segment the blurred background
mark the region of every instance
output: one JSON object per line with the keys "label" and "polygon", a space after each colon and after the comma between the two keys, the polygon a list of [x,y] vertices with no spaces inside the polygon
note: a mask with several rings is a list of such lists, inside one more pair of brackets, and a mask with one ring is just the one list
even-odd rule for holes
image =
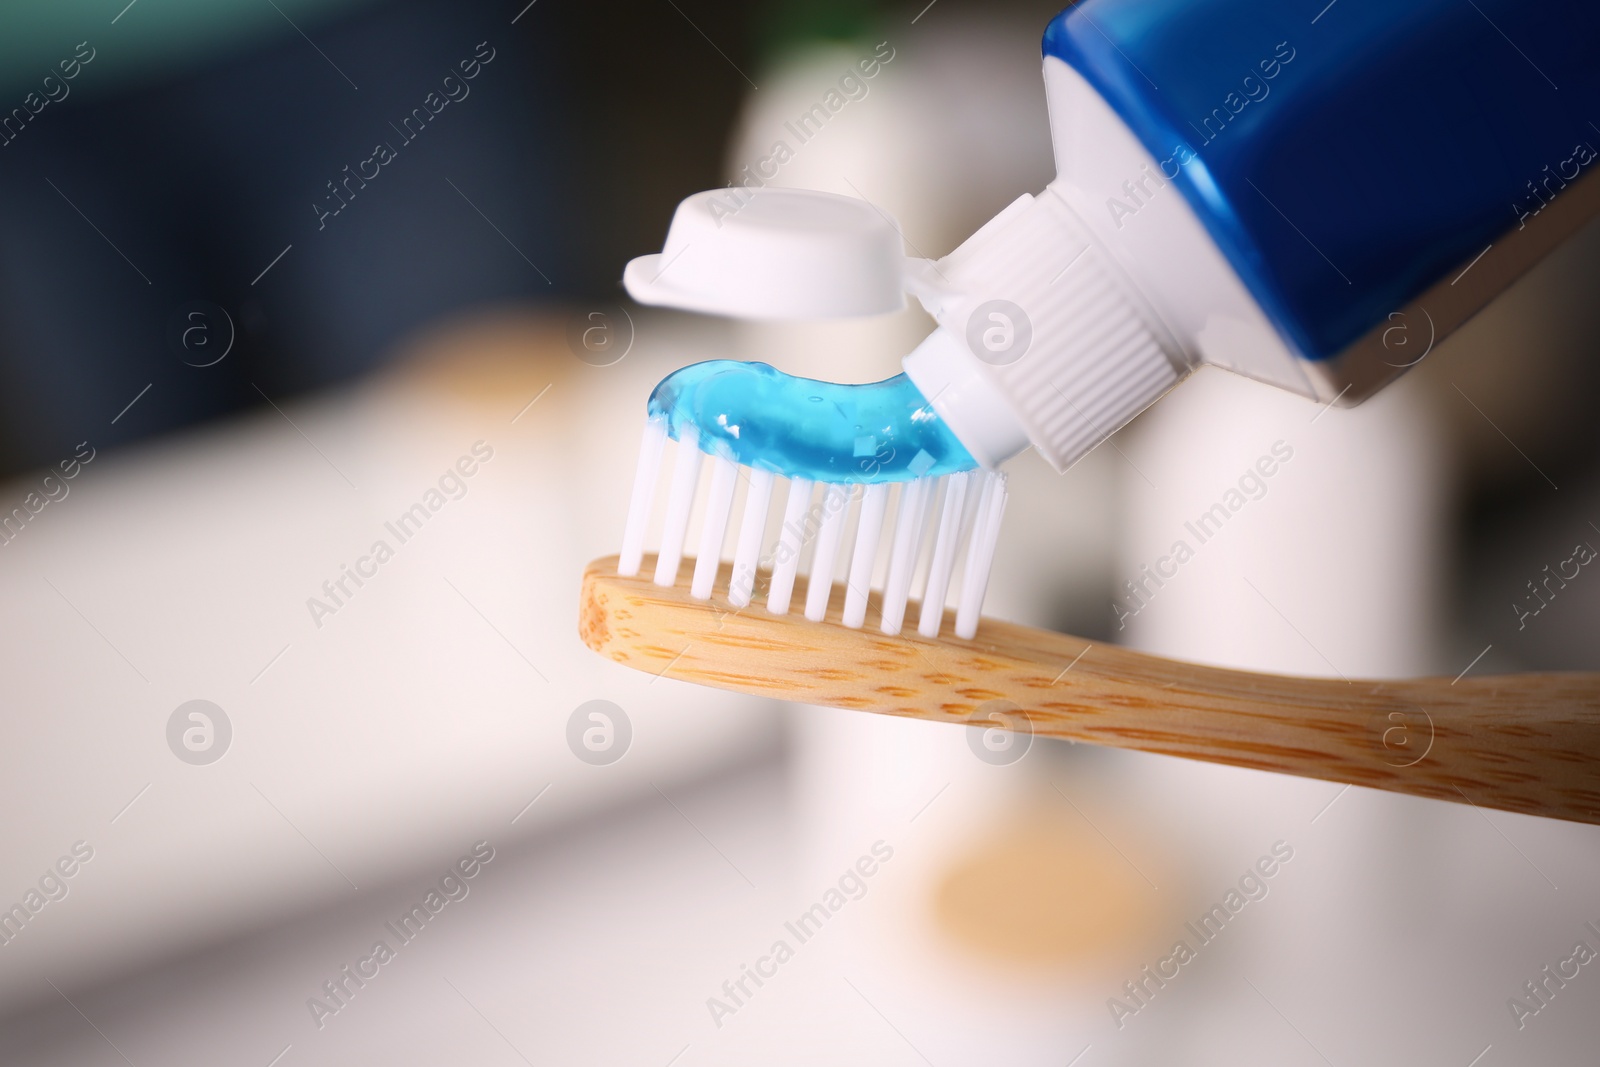
{"label": "blurred background", "polygon": [[[914,253],[938,257],[1052,171],[1037,41],[1056,4],[497,0],[61,0],[0,10],[0,587],[6,607],[0,837],[0,929],[0,1061],[8,1064],[923,1063],[1573,1063],[1592,1055],[1600,981],[1585,970],[1521,1023],[1507,1002],[1582,941],[1600,949],[1600,833],[1585,827],[1272,775],[740,697],[628,672],[587,652],[574,633],[581,568],[617,547],[644,398],[663,374],[701,358],[759,358],[810,377],[885,378],[932,324],[918,311],[856,323],[761,327],[636,307],[620,291],[626,259],[656,250],[684,195],[736,181],[857,61],[876,54],[882,69],[770,182],[867,197],[897,218]],[[1356,410],[1329,410],[1222,373],[1204,371],[1064,476],[1019,456],[988,612],[1198,661],[1274,671],[1366,677],[1600,668],[1600,576],[1532,589],[1581,545],[1600,546],[1599,309],[1600,232],[1591,225],[1394,386]],[[1278,443],[1293,449],[1263,493],[1134,615],[1122,586]],[[1187,928],[1270,855],[1276,872],[1221,935],[1201,946]],[[787,926],[833,891],[847,903],[804,939]],[[1161,985],[1143,977],[1182,939],[1196,956]],[[444,502],[408,537],[388,526],[430,493]],[[601,753],[580,739],[595,723],[612,732]]]}

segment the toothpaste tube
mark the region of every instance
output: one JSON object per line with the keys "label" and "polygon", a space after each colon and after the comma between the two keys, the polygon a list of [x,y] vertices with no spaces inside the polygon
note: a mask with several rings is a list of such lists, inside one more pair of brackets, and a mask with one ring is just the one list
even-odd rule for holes
{"label": "toothpaste tube", "polygon": [[1600,138],[1600,11],[1585,4],[1422,0],[1404,5],[1286,4],[1264,0],[1088,0],[1056,17],[1044,34],[1044,75],[1059,177],[1037,196],[1022,195],[922,278],[918,294],[940,325],[904,362],[909,376],[975,458],[988,467],[1032,444],[1058,469],[1066,468],[1205,362],[1326,402],[1356,403],[1410,367],[1600,209],[1600,180],[1593,176]]}

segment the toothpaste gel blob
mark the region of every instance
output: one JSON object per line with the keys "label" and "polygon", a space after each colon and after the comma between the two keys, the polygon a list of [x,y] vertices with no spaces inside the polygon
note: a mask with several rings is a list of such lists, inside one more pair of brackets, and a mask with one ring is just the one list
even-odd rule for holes
{"label": "toothpaste gel blob", "polygon": [[905,374],[871,384],[837,384],[792,376],[764,363],[715,359],[685,367],[658,383],[649,400],[649,416],[667,419],[669,435],[676,440],[686,425],[699,431],[699,449],[755,469],[828,483],[890,483],[971,470],[979,466]]}

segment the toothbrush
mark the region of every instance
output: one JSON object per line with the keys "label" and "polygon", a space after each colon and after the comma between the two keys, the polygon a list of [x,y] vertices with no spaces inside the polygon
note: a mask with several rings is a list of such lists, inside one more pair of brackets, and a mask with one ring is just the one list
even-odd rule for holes
{"label": "toothbrush", "polygon": [[593,651],[635,670],[759,696],[988,728],[999,726],[1045,736],[1351,784],[1417,796],[1600,825],[1600,674],[1549,674],[1355,681],[1250,673],[1181,662],[1084,639],[987,619],[977,640],[863,634],[842,626],[843,599],[835,589],[823,621],[802,624],[757,610],[714,612],[684,589],[618,575],[615,556],[594,561],[584,575],[578,634]]}
{"label": "toothbrush", "polygon": [[[978,617],[1005,496],[999,465],[1029,446],[1063,471],[1203,364],[1217,365],[1331,406],[1358,402],[1403,373],[1600,211],[1599,112],[1600,9],[1568,0],[1535,5],[1417,0],[1405,14],[1332,5],[1313,13],[1262,0],[1086,0],[1053,19],[1044,36],[1044,74],[1059,174],[1040,194],[1020,196],[943,260],[908,258],[894,220],[862,199],[759,186],[694,194],[678,207],[662,253],[630,262],[623,283],[639,302],[752,319],[817,319],[892,313],[912,294],[938,325],[904,360],[906,399],[962,447],[940,455],[939,490],[909,466],[855,479],[838,426],[806,424],[784,405],[749,406],[731,438],[719,419],[740,404],[653,404],[621,558],[596,560],[584,577],[579,635],[595,651],[635,669],[754,694],[957,723],[1018,728],[1047,735],[1600,824],[1600,674],[1556,674],[1355,682],[1256,674],[1188,664]],[[842,527],[822,523],[809,579],[796,575],[805,523],[784,525],[765,611],[749,609],[769,495],[778,476],[789,478],[786,520],[804,516],[820,480],[825,503],[859,490],[852,566],[842,591],[835,581]],[[676,585],[701,453],[712,455],[711,505],[689,589]],[[678,441],[661,553],[646,557],[643,541],[667,438]],[[930,497],[940,499],[917,635],[898,633],[918,571]],[[864,580],[895,482],[895,531],[883,594],[870,597]],[[751,487],[732,569],[719,563],[731,492],[742,470]],[[942,634],[947,575],[963,538],[968,549],[953,637]],[[885,637],[860,630],[875,602]],[[807,603],[806,623],[783,616],[794,597]]]}

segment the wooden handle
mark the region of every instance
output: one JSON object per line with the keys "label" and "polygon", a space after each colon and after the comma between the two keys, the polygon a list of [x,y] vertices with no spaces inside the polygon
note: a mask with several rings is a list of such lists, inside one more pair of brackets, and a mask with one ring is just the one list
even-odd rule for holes
{"label": "wooden handle", "polygon": [[[594,561],[584,575],[578,627],[585,644],[606,657],[643,672],[779,699],[948,722],[992,726],[1011,722],[1036,734],[1347,783],[1407,794],[1600,824],[1600,674],[1566,673],[1352,682],[1245,672],[1197,665],[985,618],[974,641],[848,629],[840,623],[843,589],[837,589],[824,622],[769,614],[759,601],[739,611],[719,597],[699,602],[682,586],[659,588],[646,577],[620,578],[614,556]],[[803,578],[794,591],[795,604],[806,602]],[[727,563],[716,588],[727,588]],[[640,575],[654,573],[648,557]]]}

